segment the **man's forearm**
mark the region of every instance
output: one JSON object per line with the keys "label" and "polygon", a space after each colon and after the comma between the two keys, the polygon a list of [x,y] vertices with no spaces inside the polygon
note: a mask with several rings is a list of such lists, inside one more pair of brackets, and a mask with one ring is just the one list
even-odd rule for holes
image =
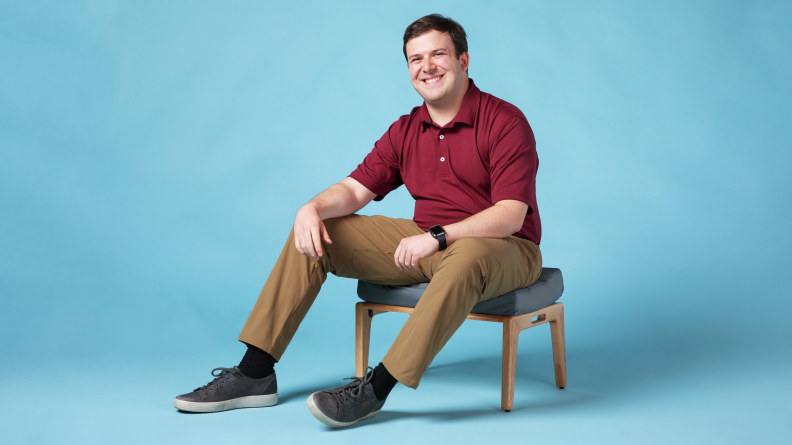
{"label": "man's forearm", "polygon": [[527,204],[512,200],[504,200],[460,222],[448,225],[443,227],[446,232],[446,241],[448,245],[463,237],[505,238],[520,230],[528,208]]}
{"label": "man's forearm", "polygon": [[[448,246],[461,238],[470,237],[505,238],[520,230],[528,209],[528,205],[520,201],[512,200],[503,200],[490,207],[460,222],[443,226],[446,233],[446,242]],[[421,268],[418,261],[436,253],[439,247],[438,243],[429,232],[402,239],[394,254],[394,260],[399,270],[417,270]]]}
{"label": "man's forearm", "polygon": [[365,191],[358,190],[358,195],[353,187],[359,183],[347,184],[352,178],[348,178],[343,181],[333,185],[309,201],[305,206],[313,206],[322,220],[349,215],[356,212],[366,205],[373,198],[366,195]]}

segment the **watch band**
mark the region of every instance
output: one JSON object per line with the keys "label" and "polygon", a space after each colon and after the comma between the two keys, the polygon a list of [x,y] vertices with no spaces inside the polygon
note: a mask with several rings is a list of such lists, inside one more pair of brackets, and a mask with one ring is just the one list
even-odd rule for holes
{"label": "watch band", "polygon": [[443,251],[447,248],[446,233],[444,229],[440,225],[436,225],[429,228],[429,232],[434,238],[438,240],[439,244],[439,251]]}

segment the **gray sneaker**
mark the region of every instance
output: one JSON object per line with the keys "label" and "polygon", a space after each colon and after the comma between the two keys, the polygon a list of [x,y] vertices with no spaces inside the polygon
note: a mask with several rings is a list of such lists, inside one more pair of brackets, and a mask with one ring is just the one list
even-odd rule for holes
{"label": "gray sneaker", "polygon": [[331,427],[340,428],[350,426],[356,422],[374,417],[381,409],[384,404],[385,400],[379,401],[375,395],[370,381],[373,375],[373,371],[363,378],[357,377],[348,377],[353,381],[346,385],[334,389],[316,392],[309,396],[306,402],[311,412],[317,420]]}
{"label": "gray sneaker", "polygon": [[237,366],[230,368],[216,368],[212,370],[212,375],[216,378],[208,384],[197,389],[190,393],[178,396],[174,400],[174,407],[182,411],[197,412],[216,412],[240,408],[264,407],[274,405],[278,402],[277,383],[275,373],[260,379],[255,379],[244,376]]}

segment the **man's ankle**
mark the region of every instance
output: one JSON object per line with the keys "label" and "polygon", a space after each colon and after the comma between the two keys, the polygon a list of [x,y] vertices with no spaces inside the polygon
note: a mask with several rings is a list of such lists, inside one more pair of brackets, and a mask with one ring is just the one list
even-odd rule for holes
{"label": "man's ankle", "polygon": [[274,365],[277,361],[270,354],[255,346],[248,344],[246,344],[248,348],[238,367],[244,376],[256,379],[264,378],[270,375],[274,372]]}
{"label": "man's ankle", "polygon": [[398,380],[394,378],[381,362],[372,372],[373,374],[371,381],[376,398],[381,401],[386,399],[391,391],[398,382]]}

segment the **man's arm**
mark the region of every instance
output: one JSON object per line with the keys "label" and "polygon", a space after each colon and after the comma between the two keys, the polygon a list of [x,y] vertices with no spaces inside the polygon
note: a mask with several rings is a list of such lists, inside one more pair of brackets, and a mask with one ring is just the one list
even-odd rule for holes
{"label": "man's arm", "polygon": [[323,239],[329,244],[333,244],[322,221],[326,219],[354,214],[375,198],[376,194],[372,192],[353,178],[348,177],[322,192],[300,208],[297,213],[294,226],[295,246],[300,253],[311,257],[315,260],[319,260],[322,255],[321,239]]}
{"label": "man's arm", "polygon": [[457,223],[451,224],[443,227],[446,232],[446,241],[448,246],[462,237],[474,237],[505,238],[517,232],[521,229],[528,210],[528,204],[515,200],[503,200],[490,207]]}
{"label": "man's arm", "polygon": [[[528,209],[528,204],[515,200],[503,200],[490,207],[457,223],[451,224],[443,227],[446,233],[446,241],[448,246],[460,238],[469,237],[505,238],[520,230]],[[439,242],[428,233],[402,239],[394,255],[395,262],[399,269],[420,270],[418,261],[434,254],[439,248]]]}

